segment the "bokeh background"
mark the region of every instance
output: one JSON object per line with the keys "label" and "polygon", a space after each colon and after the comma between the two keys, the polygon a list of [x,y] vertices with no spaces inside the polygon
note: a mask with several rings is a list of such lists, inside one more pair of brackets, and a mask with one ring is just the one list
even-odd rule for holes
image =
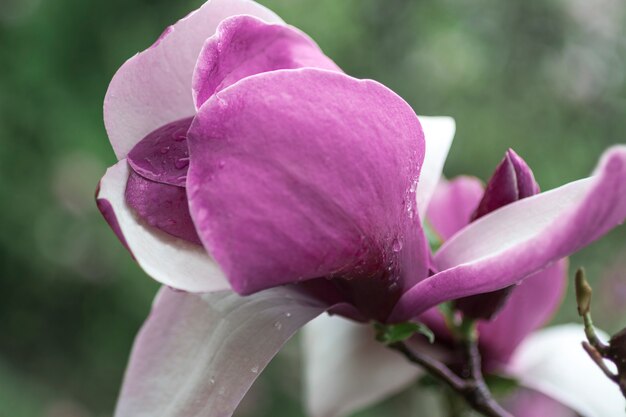
{"label": "bokeh background", "polygon": [[[102,102],[109,80],[125,59],[150,45],[166,26],[200,5],[200,0],[0,0],[0,417],[110,417],[134,335],[145,318],[158,285],[139,270],[100,217],[93,200],[94,189],[105,168],[115,161],[102,124]],[[589,174],[605,146],[626,141],[626,68],[625,3],[620,0],[470,0],[260,0],[288,21],[310,34],[345,71],[357,77],[376,79],[400,93],[419,114],[452,115],[457,119],[458,133],[445,170],[448,177],[467,172],[486,179],[509,146],[529,162],[544,190]],[[585,265],[596,287],[595,319],[611,332],[626,325],[626,230],[625,226],[572,258],[572,266]],[[293,341],[256,383],[237,415],[261,417],[303,416],[300,388],[298,341]],[[425,407],[416,387],[358,416],[410,416],[415,407]],[[576,320],[572,287],[555,322]]]}

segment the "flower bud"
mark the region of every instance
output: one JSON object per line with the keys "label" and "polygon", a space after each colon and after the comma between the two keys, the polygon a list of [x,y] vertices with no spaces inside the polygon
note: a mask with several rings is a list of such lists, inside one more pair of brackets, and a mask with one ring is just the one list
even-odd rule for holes
{"label": "flower bud", "polygon": [[[539,187],[534,178],[532,171],[523,159],[511,149],[509,149],[493,174],[486,187],[483,197],[472,216],[472,222],[504,206],[519,200],[539,193]],[[455,301],[455,307],[469,318],[490,320],[501,310],[515,286],[510,286],[497,291],[466,297]]]}

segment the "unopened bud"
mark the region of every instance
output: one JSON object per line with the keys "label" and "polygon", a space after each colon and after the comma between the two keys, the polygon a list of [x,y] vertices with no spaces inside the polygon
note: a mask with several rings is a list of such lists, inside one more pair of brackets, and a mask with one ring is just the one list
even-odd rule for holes
{"label": "unopened bud", "polygon": [[581,317],[589,313],[591,304],[592,293],[592,289],[587,280],[586,279],[585,272],[583,268],[579,268],[576,273],[575,278],[575,282],[576,296],[578,308],[578,312]]}
{"label": "unopened bud", "polygon": [[[472,221],[477,219],[513,202],[539,193],[540,189],[534,178],[532,171],[523,159],[510,148],[498,165],[487,185],[482,199],[472,216]],[[490,320],[502,309],[515,287],[510,286],[497,291],[466,297],[455,301],[455,308],[462,312],[467,318]]]}

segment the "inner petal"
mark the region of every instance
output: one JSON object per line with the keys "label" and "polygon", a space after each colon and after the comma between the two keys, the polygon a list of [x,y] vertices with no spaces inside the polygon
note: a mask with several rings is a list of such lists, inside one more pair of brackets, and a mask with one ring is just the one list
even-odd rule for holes
{"label": "inner petal", "polygon": [[178,238],[200,245],[201,243],[192,220],[190,216],[185,188],[153,181],[142,176],[131,169],[126,187],[125,198],[127,203],[136,213],[140,217],[150,225]]}
{"label": "inner petal", "polygon": [[151,181],[175,186],[184,187],[189,163],[189,154],[187,142],[187,132],[194,118],[190,117],[167,124],[149,134],[136,145],[128,155],[128,161],[133,170],[138,174]]}

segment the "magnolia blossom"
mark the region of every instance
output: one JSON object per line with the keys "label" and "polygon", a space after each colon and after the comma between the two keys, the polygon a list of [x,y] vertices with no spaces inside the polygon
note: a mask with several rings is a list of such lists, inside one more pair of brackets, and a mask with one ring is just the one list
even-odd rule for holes
{"label": "magnolia blossom", "polygon": [[[146,273],[164,285],[135,343],[115,416],[230,416],[251,384],[278,350],[300,327],[326,311],[350,319],[354,323],[374,320],[390,323],[425,317],[441,302],[505,289],[539,273],[545,286],[558,285],[550,272],[561,268],[559,260],[608,232],[626,217],[626,146],[607,150],[592,177],[509,204],[468,224],[438,209],[446,224],[460,224],[439,250],[432,254],[421,223],[438,199],[432,199],[455,128],[450,118],[418,118],[407,103],[380,83],[346,76],[311,39],[262,6],[248,0],[212,0],[165,31],[152,47],[128,60],[114,76],[104,102],[104,120],[118,163],[107,170],[97,193],[98,206],[117,235]],[[398,383],[386,374],[394,369],[392,364],[379,376],[374,371],[345,385],[357,395],[374,396],[369,382],[381,382],[386,392]],[[313,400],[312,415],[327,416],[367,401],[342,395],[340,404],[325,394]],[[342,355],[337,344],[324,356],[329,363]],[[462,202],[444,210],[469,210],[471,204]],[[397,374],[414,376],[416,371],[405,364]],[[320,390],[333,382],[311,377]],[[516,363],[496,354],[494,362]],[[327,343],[325,333],[310,344]],[[348,372],[333,375],[337,379],[352,377]],[[522,327],[535,320],[518,318]],[[511,297],[522,294],[523,283]]]}

